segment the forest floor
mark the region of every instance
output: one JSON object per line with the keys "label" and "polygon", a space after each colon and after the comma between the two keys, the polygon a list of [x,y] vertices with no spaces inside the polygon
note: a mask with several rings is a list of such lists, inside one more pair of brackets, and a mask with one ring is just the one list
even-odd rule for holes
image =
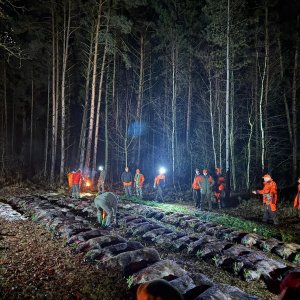
{"label": "forest floor", "polygon": [[[42,226],[28,220],[13,222],[0,218],[0,299],[98,299],[109,300],[128,299],[132,298],[128,290],[126,279],[112,270],[97,269],[94,265],[83,263],[82,254],[74,255],[62,239],[53,239],[53,235]],[[287,242],[298,242],[297,230],[299,233],[300,220],[294,212],[287,207],[280,207],[281,225],[275,228],[272,224],[266,225],[261,223],[262,210],[261,203],[256,198],[243,202],[236,208],[217,210],[213,212],[197,212],[200,218],[211,221],[258,233],[267,237],[276,237]],[[257,289],[255,293],[263,299],[275,299],[275,296],[264,290],[263,283],[248,283],[232,277],[225,272],[201,261],[201,268],[211,278],[217,282],[235,285],[250,293]],[[186,212],[195,212],[192,201],[179,201],[175,203],[157,203],[153,201],[142,201],[134,197],[130,201],[141,202],[166,210]],[[32,193],[45,192],[36,187],[34,189],[16,186],[0,190],[0,201],[5,202],[6,197],[27,195]],[[172,258],[170,254],[162,248],[158,251],[162,257]]]}
{"label": "forest floor", "polygon": [[[82,254],[75,255],[71,253],[70,247],[66,246],[65,241],[60,239],[55,239],[51,233],[47,231],[44,227],[35,223],[30,220],[21,220],[12,222],[0,217],[0,299],[6,300],[13,299],[97,299],[110,300],[114,299],[119,300],[127,298],[128,288],[125,278],[113,270],[99,269],[92,265],[84,263],[82,258]],[[5,202],[6,196],[20,196],[32,193],[37,193],[36,189],[32,190],[28,188],[20,187],[12,187],[0,190],[0,201]]]}

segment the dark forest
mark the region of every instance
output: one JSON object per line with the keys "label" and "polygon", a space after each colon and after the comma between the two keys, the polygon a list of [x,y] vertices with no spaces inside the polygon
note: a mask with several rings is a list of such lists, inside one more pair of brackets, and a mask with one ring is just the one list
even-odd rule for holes
{"label": "dark forest", "polygon": [[151,182],[160,165],[166,167],[170,184],[186,183],[190,184],[195,167],[213,169],[219,167],[230,176],[231,190],[247,190],[260,179],[263,172],[268,172],[283,186],[296,183],[299,167],[299,1],[293,1],[196,1],[149,1],[145,0],[125,1],[114,0],[108,1],[0,1],[1,107],[1,177],[8,180],[43,177],[52,182],[65,182],[67,172],[80,167],[87,176],[97,177],[98,164],[103,164],[108,171],[109,180],[118,181],[126,164],[131,169],[140,168]]}

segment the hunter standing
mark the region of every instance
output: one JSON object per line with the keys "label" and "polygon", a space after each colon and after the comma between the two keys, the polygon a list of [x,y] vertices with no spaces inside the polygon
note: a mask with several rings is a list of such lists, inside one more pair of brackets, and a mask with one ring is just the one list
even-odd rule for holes
{"label": "hunter standing", "polygon": [[99,167],[100,173],[97,186],[98,190],[98,193],[103,193],[105,192],[105,188],[104,187],[106,175],[106,170],[102,167],[104,166],[101,166]]}
{"label": "hunter standing", "polygon": [[200,177],[201,192],[201,196],[203,203],[208,203],[208,210],[211,210],[212,208],[212,201],[211,197],[212,191],[212,187],[213,187],[215,182],[213,178],[208,174],[208,170],[207,169],[203,169],[203,173]]}
{"label": "hunter standing", "polygon": [[298,210],[299,218],[300,216],[300,178],[299,176],[298,181],[297,193],[294,200],[294,208]]}
{"label": "hunter standing", "polygon": [[74,193],[73,189],[74,191],[73,182],[73,175],[75,172],[76,171],[71,171],[73,172],[69,172],[67,175],[69,188],[69,194],[71,198],[74,196]]}
{"label": "hunter standing", "polygon": [[144,175],[140,173],[140,170],[138,169],[137,168],[136,173],[134,179],[134,183],[136,191],[136,195],[141,198],[143,198],[143,190],[142,192],[143,185],[145,178],[144,180]]}
{"label": "hunter standing", "polygon": [[125,167],[125,171],[122,173],[121,177],[121,181],[122,181],[126,196],[130,196],[129,197],[133,194],[131,192],[132,182],[132,176],[131,172],[130,172],[128,167]]}
{"label": "hunter standing", "polygon": [[201,179],[200,172],[198,168],[196,168],[195,171],[195,175],[194,180],[192,184],[193,194],[193,198],[195,202],[195,207],[200,209],[201,211],[201,191],[200,193],[201,185]]}
{"label": "hunter standing", "polygon": [[277,185],[274,180],[273,180],[269,174],[267,174],[262,177],[264,180],[263,185],[264,183],[264,186],[262,190],[258,190],[251,192],[254,194],[259,194],[263,195],[264,212],[263,217],[263,222],[268,222],[269,219],[272,218],[275,225],[279,224],[276,210],[277,198],[278,198],[277,191]]}
{"label": "hunter standing", "polygon": [[216,178],[215,189],[215,195],[219,210],[222,207],[224,207],[225,189],[225,179],[221,172],[221,170],[220,168],[216,168],[215,171]]}
{"label": "hunter standing", "polygon": [[72,179],[73,183],[73,188],[74,198],[80,198],[80,185],[83,179],[82,174],[80,169],[78,169],[73,175]]}
{"label": "hunter standing", "polygon": [[156,190],[156,192],[155,201],[160,200],[158,201],[163,202],[163,187],[165,187],[165,174],[164,176],[165,171],[162,169],[161,171],[160,169],[160,174],[155,177],[154,183],[154,187]]}

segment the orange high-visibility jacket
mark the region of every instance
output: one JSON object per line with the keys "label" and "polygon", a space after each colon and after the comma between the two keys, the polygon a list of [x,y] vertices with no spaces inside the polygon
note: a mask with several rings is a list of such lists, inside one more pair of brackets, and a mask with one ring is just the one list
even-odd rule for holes
{"label": "orange high-visibility jacket", "polygon": [[277,187],[276,183],[272,180],[268,182],[264,182],[264,186],[262,190],[257,190],[257,193],[263,195],[263,203],[271,206],[271,209],[274,213],[276,210],[276,206],[278,194],[277,196]]}
{"label": "orange high-visibility jacket", "polygon": [[71,172],[67,174],[68,182],[69,187],[71,188],[73,185],[73,174],[75,173]]}
{"label": "orange high-visibility jacket", "polygon": [[197,190],[199,190],[201,187],[201,183],[202,177],[199,175],[197,175],[197,177],[196,175],[192,184],[192,189]]}
{"label": "orange high-visibility jacket", "polygon": [[154,184],[155,187],[160,185],[160,182],[161,180],[165,180],[165,175],[158,175],[155,177]]}
{"label": "orange high-visibility jacket", "polygon": [[139,173],[140,174],[136,174],[134,178],[135,185],[141,188],[143,187],[143,182],[144,184],[145,179],[143,174]]}
{"label": "orange high-visibility jacket", "polygon": [[298,184],[298,192],[294,200],[294,207],[299,210],[300,210],[300,184]]}

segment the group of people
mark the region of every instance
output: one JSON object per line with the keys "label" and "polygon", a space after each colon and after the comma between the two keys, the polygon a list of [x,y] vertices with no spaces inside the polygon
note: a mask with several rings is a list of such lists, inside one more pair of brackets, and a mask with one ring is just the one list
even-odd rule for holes
{"label": "group of people", "polygon": [[208,174],[208,170],[204,168],[201,175],[200,170],[196,167],[194,179],[192,184],[193,196],[195,203],[195,207],[202,211],[202,203],[207,205],[209,210],[211,210],[213,201],[216,202],[219,208],[223,207],[224,204],[223,201],[225,197],[225,179],[221,172],[220,168],[215,168],[215,178]]}
{"label": "group of people", "polygon": [[[125,193],[128,197],[132,196],[132,182],[136,192],[137,197],[143,198],[143,186],[145,179],[144,175],[140,172],[140,169],[136,169],[136,172],[134,178],[128,168],[129,167],[125,167],[125,169],[121,176],[121,181],[122,181]],[[165,170],[161,169],[159,173],[155,178],[153,187],[157,190],[156,191],[155,201],[163,201],[163,189],[165,186]]]}
{"label": "group of people", "polygon": [[[224,207],[225,191],[225,179],[221,172],[221,168],[217,168],[216,167],[214,177],[209,174],[207,169],[203,169],[201,174],[199,169],[196,167],[194,179],[192,184],[193,196],[195,203],[195,207],[202,211],[204,203],[207,207],[210,211],[214,202],[216,203],[219,208]],[[264,181],[262,189],[252,191],[253,194],[259,194],[263,196],[264,213],[263,214],[263,222],[268,222],[271,218],[276,226],[279,224],[277,212],[277,204],[278,196],[276,183],[269,174],[266,174],[262,177]],[[134,177],[132,175],[127,166],[121,176],[121,178],[126,196],[131,197],[132,195],[132,184],[133,186],[138,197],[143,198],[143,186],[145,179],[144,175],[137,168]],[[68,174],[68,181],[70,189],[70,196],[76,199],[80,198],[80,186],[83,180],[82,171],[78,169]],[[163,202],[163,189],[165,186],[166,181],[165,170],[160,170],[159,174],[155,177],[153,186],[156,190],[155,201]],[[100,173],[97,186],[99,194],[105,193],[105,186],[106,171],[103,167],[99,167]],[[294,206],[300,214],[300,176],[298,179],[298,190],[294,202]],[[102,215],[98,215],[98,220],[104,219]],[[107,223],[110,224],[110,216]],[[117,202],[117,199],[111,202]],[[108,198],[112,198],[111,194]]]}

